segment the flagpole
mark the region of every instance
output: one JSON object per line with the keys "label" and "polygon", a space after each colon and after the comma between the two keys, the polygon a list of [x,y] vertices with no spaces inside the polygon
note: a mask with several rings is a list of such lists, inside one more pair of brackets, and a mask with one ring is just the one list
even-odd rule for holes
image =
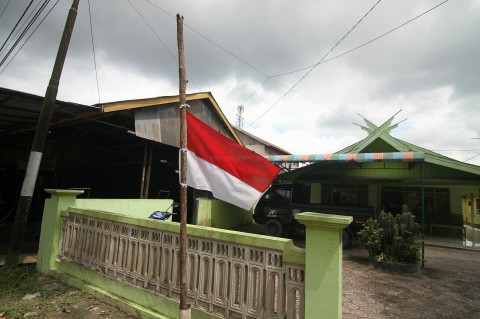
{"label": "flagpole", "polygon": [[179,89],[180,111],[180,198],[180,235],[179,262],[178,264],[180,276],[180,296],[179,319],[189,319],[191,314],[191,309],[188,303],[187,288],[187,249],[186,245],[187,215],[187,181],[186,177],[187,169],[186,167],[187,163],[186,153],[187,147],[187,143],[186,139],[187,135],[186,114],[186,84],[187,84],[185,68],[184,46],[183,33],[183,22],[184,18],[181,14],[177,14],[177,42],[178,50],[179,72]]}

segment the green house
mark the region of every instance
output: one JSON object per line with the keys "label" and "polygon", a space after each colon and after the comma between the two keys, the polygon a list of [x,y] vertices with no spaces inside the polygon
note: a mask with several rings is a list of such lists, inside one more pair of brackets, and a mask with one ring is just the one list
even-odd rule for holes
{"label": "green house", "polygon": [[479,227],[479,213],[480,167],[458,161],[393,137],[389,132],[399,124],[391,125],[394,116],[378,127],[366,119],[367,127],[360,126],[369,133],[366,138],[333,154],[295,156],[272,156],[268,159],[273,162],[306,162],[311,164],[280,175],[281,180],[305,183],[310,186],[311,202],[324,205],[372,207],[377,214],[382,210],[396,214],[404,210],[412,211],[418,222],[422,224],[422,192],[424,196],[424,221],[426,234],[433,233],[456,236],[465,234],[464,225],[471,226],[472,222]]}

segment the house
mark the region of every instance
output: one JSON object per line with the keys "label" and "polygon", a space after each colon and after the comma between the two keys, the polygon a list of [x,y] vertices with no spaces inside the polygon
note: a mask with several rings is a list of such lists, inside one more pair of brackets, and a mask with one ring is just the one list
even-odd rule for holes
{"label": "house", "polygon": [[[245,147],[263,156],[284,155],[291,155],[291,153],[277,146],[254,135],[234,125],[234,129],[243,142]],[[283,163],[279,165],[281,165],[284,170],[290,170],[295,169],[299,167],[299,163]]]}
{"label": "house", "polygon": [[[70,102],[56,101],[53,115],[38,177],[29,217],[30,221],[39,221],[42,217],[44,199],[47,196],[43,190],[47,188],[79,189],[86,190],[83,196],[97,198],[169,198],[179,202],[178,163],[179,123],[179,96],[165,96],[153,98],[113,102],[90,106]],[[0,185],[5,186],[0,189],[0,222],[5,223],[11,222],[15,213],[16,200],[20,191],[43,97],[0,87]],[[222,134],[243,145],[241,139],[226,118],[210,92],[187,94],[190,112]],[[206,194],[190,189],[188,195],[190,203],[197,196]]]}
{"label": "house", "polygon": [[366,138],[333,154],[323,154],[299,156],[269,157],[272,162],[280,161],[285,162],[300,161],[313,163],[307,166],[282,174],[279,178],[290,181],[303,182],[309,185],[312,201],[320,204],[344,206],[371,206],[377,213],[383,210],[396,214],[406,209],[414,214],[418,222],[422,223],[422,191],[424,195],[424,221],[427,233],[454,235],[461,233],[465,225],[480,224],[478,215],[480,180],[480,167],[455,160],[391,136],[390,131],[398,125],[392,125],[393,117],[380,126],[375,125],[366,119],[367,127],[361,127],[369,133]]}

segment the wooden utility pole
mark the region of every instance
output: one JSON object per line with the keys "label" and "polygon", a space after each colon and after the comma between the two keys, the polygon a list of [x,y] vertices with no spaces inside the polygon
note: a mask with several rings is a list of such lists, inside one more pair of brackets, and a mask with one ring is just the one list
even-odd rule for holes
{"label": "wooden utility pole", "polygon": [[186,239],[187,224],[187,152],[186,154],[187,146],[186,99],[186,84],[187,84],[185,68],[184,46],[183,33],[183,15],[177,14],[177,38],[179,69],[179,89],[180,111],[180,238],[179,261],[178,265],[180,276],[180,296],[179,319],[190,319],[191,307],[188,303],[187,267],[187,237]]}
{"label": "wooden utility pole", "polygon": [[13,226],[11,232],[10,241],[5,262],[5,266],[13,267],[17,265],[27,221],[31,206],[32,199],[45,144],[52,115],[57,95],[61,75],[77,14],[79,0],[73,0],[67,19],[59,47],[48,87],[47,87],[40,114],[28,162],[17,208]]}

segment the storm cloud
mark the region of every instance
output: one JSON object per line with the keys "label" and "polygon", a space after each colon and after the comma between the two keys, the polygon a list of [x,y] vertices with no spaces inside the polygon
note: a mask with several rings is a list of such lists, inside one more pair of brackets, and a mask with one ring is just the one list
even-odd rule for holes
{"label": "storm cloud", "polygon": [[[324,153],[339,150],[365,137],[367,133],[352,123],[365,125],[360,115],[379,125],[399,111],[393,123],[404,121],[391,134],[396,137],[469,163],[480,164],[480,147],[478,119],[480,115],[480,1],[402,1],[382,0],[365,16],[377,1],[246,1],[205,0],[188,2],[152,0],[90,0],[90,9],[87,1],[82,0],[63,73],[58,99],[86,104],[178,94],[178,73],[175,13],[182,13],[185,18],[186,67],[189,80],[187,92],[210,91],[232,124],[236,122],[236,106],[245,104],[244,129],[293,153]],[[1,67],[0,86],[40,95],[44,94],[71,1],[60,1],[36,32],[6,68]],[[17,0],[10,3],[0,20],[0,42],[4,41],[29,1]],[[92,22],[100,95],[98,97],[90,26]],[[351,31],[324,60],[339,57],[310,69],[350,30]],[[398,29],[348,54],[341,55],[398,27]],[[402,26],[406,22],[438,5],[435,9]],[[363,17],[362,21],[352,30],[353,26]]]}

